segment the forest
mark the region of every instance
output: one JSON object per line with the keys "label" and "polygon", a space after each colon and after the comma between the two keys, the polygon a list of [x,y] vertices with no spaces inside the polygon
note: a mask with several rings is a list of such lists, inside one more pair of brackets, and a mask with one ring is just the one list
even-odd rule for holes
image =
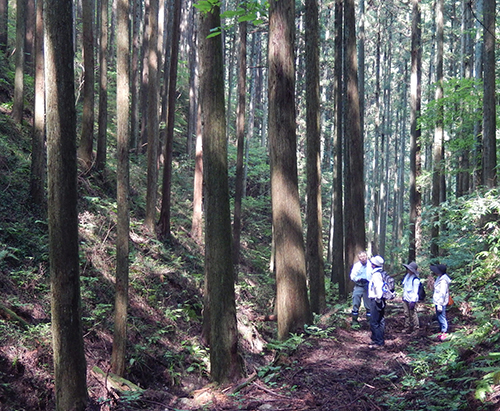
{"label": "forest", "polygon": [[[0,0],[0,411],[45,410],[70,411],[97,410],[500,410],[500,200],[498,182],[498,14],[495,0],[317,1],[113,0]],[[384,349],[370,350],[371,323],[363,306],[358,324],[351,319],[354,284],[349,275],[362,250],[385,259],[384,269],[396,280],[396,298],[387,301]],[[419,331],[406,333],[402,281],[409,262],[416,262],[427,297],[417,304]],[[450,280],[449,335],[442,341],[433,296],[433,264],[445,264]]]}

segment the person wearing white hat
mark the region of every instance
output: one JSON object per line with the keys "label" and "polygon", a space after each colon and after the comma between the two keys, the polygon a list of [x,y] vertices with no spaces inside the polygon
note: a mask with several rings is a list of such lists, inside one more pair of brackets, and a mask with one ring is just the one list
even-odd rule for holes
{"label": "person wearing white hat", "polygon": [[370,326],[372,334],[371,336],[372,342],[369,346],[370,349],[378,349],[384,346],[385,322],[385,301],[383,298],[383,289],[384,283],[382,273],[383,271],[384,259],[378,255],[373,257],[370,261],[372,268],[372,274],[368,288],[368,296],[371,302],[371,309]]}
{"label": "person wearing white hat", "polygon": [[417,311],[417,305],[419,298],[418,292],[420,281],[417,264],[413,261],[408,264],[402,264],[407,270],[405,277],[402,281],[403,291],[403,305],[405,316],[405,327],[402,332],[408,332],[417,331],[419,328],[419,321]]}

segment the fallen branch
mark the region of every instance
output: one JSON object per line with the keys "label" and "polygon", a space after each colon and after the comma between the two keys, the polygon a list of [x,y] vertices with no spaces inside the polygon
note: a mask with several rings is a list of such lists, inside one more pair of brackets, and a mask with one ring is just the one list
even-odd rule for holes
{"label": "fallen branch", "polygon": [[257,372],[254,372],[253,374],[244,381],[238,385],[232,390],[232,394],[234,394],[240,391],[244,388],[252,383],[257,377]]}
{"label": "fallen branch", "polygon": [[0,303],[0,316],[1,316],[10,321],[12,321],[16,322],[24,329],[26,329],[29,325],[29,323],[20,317],[14,312]]}
{"label": "fallen branch", "polygon": [[92,367],[92,373],[108,390],[112,389],[119,392],[132,391],[136,391],[140,392],[144,391],[144,390],[130,381],[124,378],[110,372],[106,372],[96,366]]}

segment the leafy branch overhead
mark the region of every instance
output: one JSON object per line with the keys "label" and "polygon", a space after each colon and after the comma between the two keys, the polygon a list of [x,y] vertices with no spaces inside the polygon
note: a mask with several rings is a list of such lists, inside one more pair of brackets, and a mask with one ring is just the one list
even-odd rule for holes
{"label": "leafy branch overhead", "polygon": [[[252,23],[255,26],[260,26],[266,22],[269,5],[268,1],[246,1],[237,6],[236,10],[227,10],[220,14],[225,23],[222,27],[215,27],[211,29],[211,33],[207,38],[214,37],[221,34],[223,29],[229,29],[237,23],[248,22]],[[221,2],[217,0],[200,0],[199,2],[193,5],[202,13],[209,13],[216,7],[221,7]]]}

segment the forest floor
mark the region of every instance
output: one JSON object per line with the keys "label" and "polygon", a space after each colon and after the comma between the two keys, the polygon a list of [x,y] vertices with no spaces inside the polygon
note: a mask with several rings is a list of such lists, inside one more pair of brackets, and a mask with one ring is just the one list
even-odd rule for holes
{"label": "forest floor", "polygon": [[[207,410],[326,410],[380,410],[397,409],[388,405],[391,397],[402,398],[411,402],[415,393],[411,390],[405,391],[399,383],[402,377],[409,372],[409,346],[414,350],[426,350],[431,344],[440,344],[437,339],[436,325],[426,307],[421,307],[420,319],[422,326],[419,331],[411,334],[400,332],[404,327],[403,313],[400,302],[394,301],[388,304],[386,316],[386,343],[383,348],[375,350],[369,348],[371,334],[368,322],[362,317],[359,329],[352,329],[349,316],[340,320],[345,325],[331,331],[326,338],[311,336],[290,355],[282,359],[281,368],[278,377],[267,383],[254,374],[240,382],[222,390],[209,387],[193,391],[189,397],[181,398],[174,396],[168,406],[160,409]],[[329,313],[322,317],[323,322],[329,322]]]}
{"label": "forest floor", "polygon": [[[225,410],[272,411],[289,410],[400,410],[396,402],[404,398],[405,402],[418,404],[418,394],[401,383],[404,376],[410,373],[411,352],[428,349],[432,345],[438,345],[436,330],[437,322],[433,322],[429,304],[422,304],[419,309],[421,329],[413,334],[402,333],[404,319],[401,300],[396,299],[388,303],[386,310],[386,344],[382,349],[374,350],[369,348],[371,331],[362,311],[358,330],[353,328],[345,304],[343,310],[334,309],[320,317],[311,332],[303,334],[298,344],[278,354],[279,350],[266,348],[266,344],[276,332],[276,322],[265,321],[261,313],[245,312],[246,318],[259,323],[264,333],[250,332],[250,337],[240,339],[247,375],[233,384],[222,387],[213,385],[205,373],[180,373],[173,380],[160,357],[150,356],[141,373],[129,372],[128,378],[144,390],[124,396],[106,386],[105,381],[92,371],[96,365],[107,372],[110,351],[110,338],[102,331],[85,333],[85,342],[88,373],[89,411],[118,411],[149,410],[153,411],[192,410],[220,411]],[[32,351],[17,349],[15,340],[0,347],[0,411],[43,410],[54,410],[50,346],[46,344]],[[162,319],[150,314],[148,320],[151,327],[162,327]],[[36,315],[38,305],[33,303],[30,318]],[[467,409],[476,410],[473,397]],[[131,332],[131,342],[142,337]],[[458,328],[465,321],[465,317],[452,326]],[[131,318],[137,318],[139,314],[131,308]],[[200,330],[195,327],[188,331],[196,335]],[[449,314],[458,317],[460,312],[456,309]],[[44,315],[41,322],[45,322],[49,319]]]}

